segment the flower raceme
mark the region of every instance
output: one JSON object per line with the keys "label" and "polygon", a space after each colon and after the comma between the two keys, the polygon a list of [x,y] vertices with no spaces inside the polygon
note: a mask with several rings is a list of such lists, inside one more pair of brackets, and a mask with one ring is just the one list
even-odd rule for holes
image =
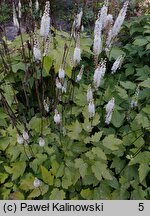
{"label": "flower raceme", "polygon": [[94,100],[92,100],[89,102],[88,109],[89,118],[93,118],[95,114],[95,107]]}
{"label": "flower raceme", "polygon": [[113,64],[112,68],[111,69],[111,73],[114,74],[117,70],[118,69],[120,68],[123,58],[122,54],[121,56],[119,56]]}
{"label": "flower raceme", "polygon": [[82,78],[83,73],[84,69],[84,65],[83,64],[79,72],[79,73],[76,78],[76,82],[79,82]]}
{"label": "flower raceme", "polygon": [[49,34],[50,26],[50,16],[49,15],[50,5],[49,1],[46,1],[45,10],[43,15],[41,19],[41,20],[40,35],[46,38],[47,38],[48,34]]}
{"label": "flower raceme", "polygon": [[93,80],[95,89],[97,90],[100,85],[101,82],[105,74],[106,70],[106,61],[104,60],[102,60],[100,64],[98,66],[94,73],[94,75]]}
{"label": "flower raceme", "polygon": [[113,110],[115,105],[115,101],[114,96],[107,104],[105,107],[106,111],[105,122],[106,124],[110,124],[110,123],[112,116]]}
{"label": "flower raceme", "polygon": [[13,4],[13,25],[19,29],[19,23],[17,17],[16,11],[14,3]]}
{"label": "flower raceme", "polygon": [[108,50],[111,46],[113,40],[118,34],[124,21],[126,15],[127,9],[129,2],[130,1],[126,1],[123,6],[119,13],[119,14],[116,20],[115,21],[113,26],[110,30],[108,34],[108,35],[106,42],[106,46]]}
{"label": "flower raceme", "polygon": [[36,62],[41,61],[42,57],[41,52],[39,48],[39,44],[37,39],[38,38],[34,37],[34,40],[33,53],[35,61],[38,61]]}

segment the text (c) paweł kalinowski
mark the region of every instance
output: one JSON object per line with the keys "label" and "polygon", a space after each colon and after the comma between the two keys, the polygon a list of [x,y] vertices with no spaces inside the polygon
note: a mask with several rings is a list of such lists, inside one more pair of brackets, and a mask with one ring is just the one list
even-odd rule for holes
{"label": "text (c) pawe\u0142 kalinowski", "polygon": [[97,211],[95,212],[103,211],[104,208],[103,203],[100,204],[96,202],[97,203],[91,204],[71,204],[67,202],[67,203],[62,204],[58,202],[50,204],[51,203],[43,204],[33,204],[21,203],[20,206],[20,211],[29,211],[34,212],[51,211],[55,212],[58,211],[71,211],[69,212],[80,211],[86,212]]}

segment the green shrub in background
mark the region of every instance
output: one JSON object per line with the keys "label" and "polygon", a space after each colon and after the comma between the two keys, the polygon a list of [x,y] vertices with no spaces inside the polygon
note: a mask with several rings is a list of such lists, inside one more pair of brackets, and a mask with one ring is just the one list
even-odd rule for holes
{"label": "green shrub in background", "polygon": [[[80,39],[82,54],[82,59],[79,65],[71,67],[74,43],[70,41],[69,34],[52,29],[55,35],[51,42],[49,55],[43,58],[42,63],[34,61],[32,50],[32,36],[22,35],[25,44],[24,52],[22,52],[22,45],[19,37],[9,45],[4,39],[1,48],[1,62],[0,66],[1,76],[0,80],[1,84],[0,89],[1,99],[0,122],[0,199],[109,199],[150,199],[150,149],[149,145],[150,123],[150,71],[149,58],[150,32],[148,15],[125,23],[120,41],[116,41],[110,52],[106,55],[104,49],[100,57],[106,58],[107,68],[105,75],[99,88],[93,92],[94,101],[96,110],[93,118],[89,118],[87,96],[89,84],[93,87],[94,59],[91,49],[92,40],[83,33]],[[70,48],[65,67],[67,86],[67,90],[63,94],[55,86],[56,77],[66,50],[70,43]],[[105,124],[106,106],[111,98],[115,98],[115,104],[110,125]],[[116,73],[112,74],[111,69],[114,62],[121,55],[125,56],[121,68]],[[61,124],[54,123],[55,108],[61,116]],[[83,78],[77,83],[76,78],[81,68],[84,64]],[[22,134],[24,130],[28,132],[28,136],[24,131],[24,144],[21,139],[18,145],[17,138],[18,133]],[[43,91],[46,103],[49,108],[47,113],[43,108]]]}

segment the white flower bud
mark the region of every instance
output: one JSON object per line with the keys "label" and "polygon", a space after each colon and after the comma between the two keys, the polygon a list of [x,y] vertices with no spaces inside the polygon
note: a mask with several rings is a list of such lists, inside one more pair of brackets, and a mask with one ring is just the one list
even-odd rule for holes
{"label": "white flower bud", "polygon": [[64,79],[65,77],[65,73],[64,69],[60,68],[58,74],[59,79]]}
{"label": "white flower bud", "polygon": [[56,124],[60,124],[61,120],[61,119],[60,115],[56,109],[55,110],[54,121]]}
{"label": "white flower bud", "polygon": [[45,147],[45,141],[41,136],[39,139],[39,146],[43,147],[44,145]]}
{"label": "white flower bud", "polygon": [[40,187],[41,183],[41,181],[37,178],[35,177],[33,184],[35,188],[36,188]]}
{"label": "white flower bud", "polygon": [[22,136],[18,134],[17,135],[17,140],[18,144],[21,144],[19,145],[23,144],[24,141]]}
{"label": "white flower bud", "polygon": [[25,141],[26,139],[26,142],[29,138],[29,136],[27,132],[25,131],[23,131],[23,137]]}
{"label": "white flower bud", "polygon": [[91,101],[90,102],[88,106],[88,108],[89,118],[93,118],[95,114],[95,105],[93,100]]}

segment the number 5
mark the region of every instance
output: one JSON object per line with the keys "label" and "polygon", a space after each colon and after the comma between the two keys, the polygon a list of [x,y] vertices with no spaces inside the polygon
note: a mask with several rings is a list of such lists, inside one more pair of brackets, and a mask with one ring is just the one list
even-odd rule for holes
{"label": "number 5", "polygon": [[138,209],[139,211],[143,211],[144,209],[144,203],[139,203],[139,208]]}

